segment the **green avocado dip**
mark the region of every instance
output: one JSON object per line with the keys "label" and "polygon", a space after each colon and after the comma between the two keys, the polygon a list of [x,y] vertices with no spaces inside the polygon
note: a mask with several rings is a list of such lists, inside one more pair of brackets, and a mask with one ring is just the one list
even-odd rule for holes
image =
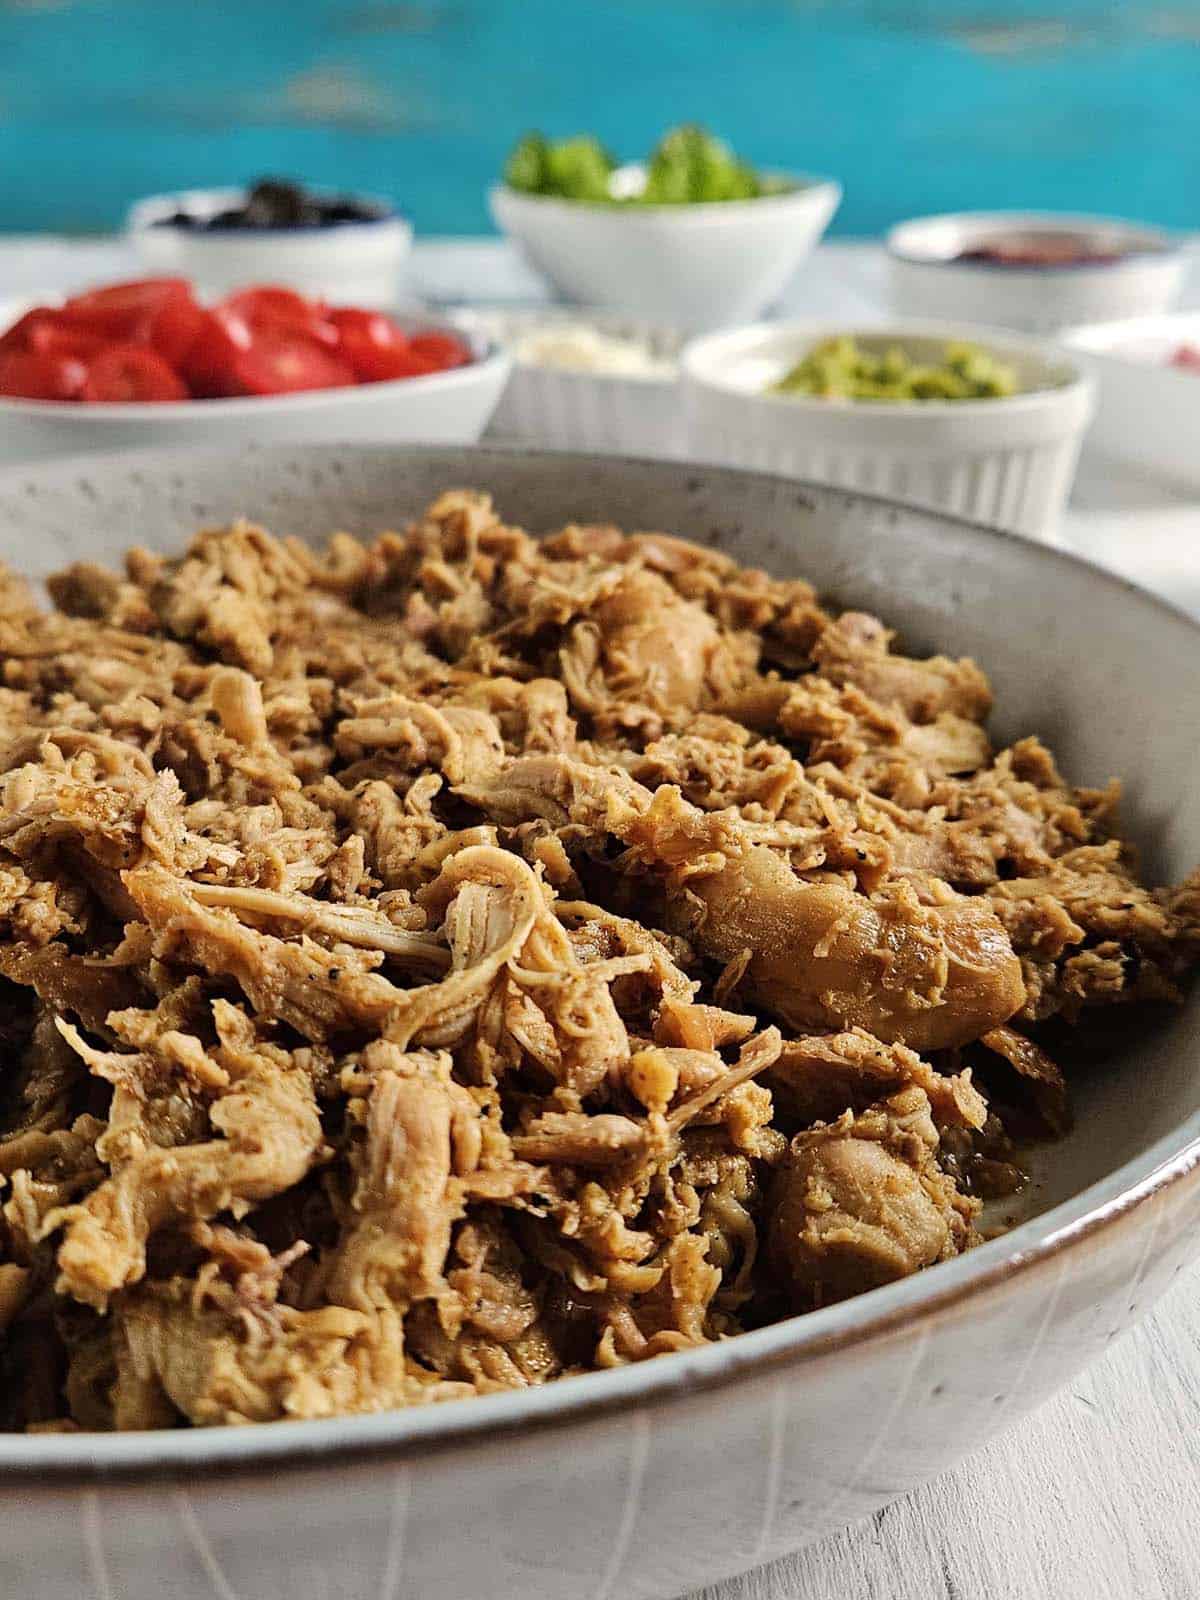
{"label": "green avocado dip", "polygon": [[942,401],[1006,397],[1018,392],[1015,371],[981,348],[965,342],[947,343],[941,363],[916,361],[897,345],[877,353],[863,349],[853,337],[845,336],[822,340],[768,390],[773,393],[859,401]]}

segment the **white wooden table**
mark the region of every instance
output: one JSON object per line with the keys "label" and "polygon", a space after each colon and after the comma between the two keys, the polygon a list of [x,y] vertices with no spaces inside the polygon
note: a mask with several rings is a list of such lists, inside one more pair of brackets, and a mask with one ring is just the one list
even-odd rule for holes
{"label": "white wooden table", "polygon": [[[1200,1597],[1200,1276],[1200,1269],[1180,1281],[1150,1319],[1115,1346],[1102,1362],[1015,1430],[923,1490],[789,1560],[703,1592],[703,1600],[1177,1600]],[[1063,543],[1200,612],[1200,502],[1085,459],[1062,533]],[[430,240],[417,245],[412,264],[412,292],[446,303],[468,300],[522,301],[539,298],[540,285],[498,241]],[[834,243],[820,249],[789,291],[785,309],[847,321],[876,319],[884,308],[884,257],[875,245]],[[0,239],[0,296],[33,294],[131,274],[137,269],[114,240]],[[1200,255],[1185,300],[1200,307]]]}

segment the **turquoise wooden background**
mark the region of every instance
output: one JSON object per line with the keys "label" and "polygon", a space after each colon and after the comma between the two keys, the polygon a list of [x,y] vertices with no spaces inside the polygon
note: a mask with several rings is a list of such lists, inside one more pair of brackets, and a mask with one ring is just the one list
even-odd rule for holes
{"label": "turquoise wooden background", "polygon": [[475,232],[488,226],[482,193],[512,139],[530,124],[558,133],[594,128],[622,153],[637,154],[672,120],[704,118],[757,160],[840,175],[847,189],[837,231],[868,234],[909,213],[971,205],[1095,209],[1200,227],[1200,0],[562,0],[0,0],[0,228],[89,230],[112,227],[133,195],[168,186],[239,180],[268,170],[393,194],[422,231]]}

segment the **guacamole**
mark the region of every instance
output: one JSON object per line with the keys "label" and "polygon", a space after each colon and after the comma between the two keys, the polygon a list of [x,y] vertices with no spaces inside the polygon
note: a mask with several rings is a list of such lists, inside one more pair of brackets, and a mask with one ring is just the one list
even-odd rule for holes
{"label": "guacamole", "polygon": [[770,386],[769,392],[860,401],[939,401],[1005,397],[1017,393],[1018,385],[1014,370],[980,347],[962,342],[947,343],[941,362],[918,362],[896,345],[876,354],[861,347],[853,337],[845,336],[826,339],[815,346],[780,379]]}

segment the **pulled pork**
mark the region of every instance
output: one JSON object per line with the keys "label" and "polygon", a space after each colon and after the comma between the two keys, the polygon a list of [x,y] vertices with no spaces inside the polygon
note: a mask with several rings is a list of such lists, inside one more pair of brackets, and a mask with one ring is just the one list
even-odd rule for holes
{"label": "pulled pork", "polygon": [[1200,951],[1200,882],[1148,890],[1114,824],[1116,792],[1072,788],[1035,738],[995,751],[985,728],[990,689],[974,662],[906,657],[874,617],[826,611],[813,591],[664,535],[574,525],[541,542],[501,522],[485,495],[452,491],[409,528],[365,544],[337,534],[321,555],[245,524],[202,532],[180,561],[133,549],[120,576],[80,563],[51,582],[52,613],[6,575],[0,638],[0,1404],[9,1428],[139,1428],[331,1416],[487,1393],[692,1346],[901,1277],[971,1247],[982,1200],[1020,1182],[1017,1139],[1068,1126],[1068,1042],[1099,1007],[1170,1000]]}

